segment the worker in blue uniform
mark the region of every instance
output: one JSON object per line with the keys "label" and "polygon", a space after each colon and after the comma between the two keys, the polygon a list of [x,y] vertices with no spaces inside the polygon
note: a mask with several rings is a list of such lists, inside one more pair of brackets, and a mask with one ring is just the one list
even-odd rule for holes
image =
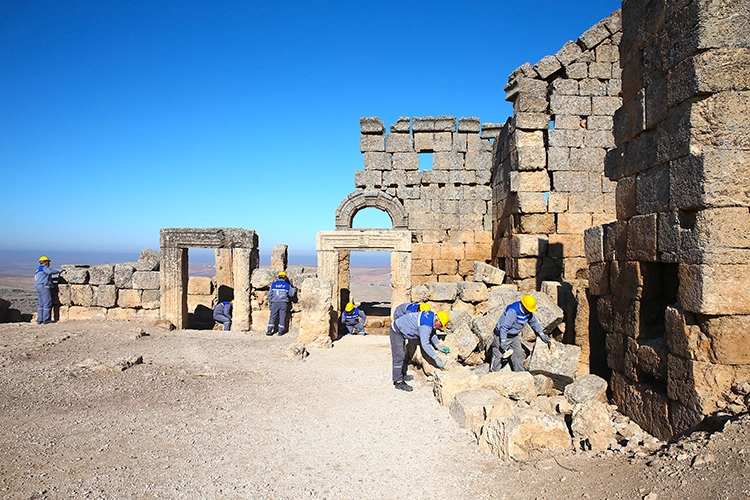
{"label": "worker in blue uniform", "polygon": [[450,348],[441,346],[434,330],[443,330],[450,320],[449,314],[444,311],[433,312],[429,311],[408,313],[400,317],[391,324],[390,331],[390,339],[392,358],[392,377],[394,388],[410,392],[413,388],[405,382],[407,368],[410,361],[407,357],[407,352],[405,348],[405,342],[418,339],[425,356],[433,359],[436,366],[440,369],[445,368],[445,362],[437,355],[431,344],[436,343],[435,348],[441,352],[446,354],[450,352]]}
{"label": "worker in blue uniform", "polygon": [[214,308],[213,313],[213,319],[218,322],[223,324],[223,328],[225,331],[230,330],[231,326],[232,319],[233,305],[233,300],[231,301],[224,301],[220,303]]}
{"label": "worker in blue uniform", "polygon": [[491,358],[490,371],[495,372],[501,369],[505,361],[509,359],[512,371],[525,371],[524,363],[525,357],[520,336],[521,332],[526,324],[530,326],[539,339],[549,346],[550,342],[549,336],[545,334],[534,313],[537,309],[536,299],[530,295],[525,295],[518,301],[508,305],[496,324],[494,331],[494,336],[491,348]]}
{"label": "worker in blue uniform", "polygon": [[422,302],[423,303],[416,302],[418,303],[405,303],[398,306],[395,308],[393,318],[394,321],[405,314],[412,312],[431,311],[429,304]]}
{"label": "worker in blue uniform", "polygon": [[350,335],[356,330],[359,335],[367,335],[364,329],[367,319],[365,313],[351,302],[346,304],[344,311],[341,313],[340,322]]}
{"label": "worker in blue uniform", "polygon": [[286,333],[287,321],[287,315],[291,299],[296,296],[296,289],[289,283],[286,271],[280,271],[278,274],[278,279],[271,284],[268,294],[268,301],[270,309],[270,315],[266,335],[270,336],[277,332],[280,337]]}
{"label": "worker in blue uniform", "polygon": [[55,286],[53,279],[54,274],[58,275],[64,271],[50,268],[51,260],[46,256],[39,257],[39,266],[35,273],[34,282],[38,298],[37,324],[48,324],[53,322],[51,317],[52,309],[52,291]]}

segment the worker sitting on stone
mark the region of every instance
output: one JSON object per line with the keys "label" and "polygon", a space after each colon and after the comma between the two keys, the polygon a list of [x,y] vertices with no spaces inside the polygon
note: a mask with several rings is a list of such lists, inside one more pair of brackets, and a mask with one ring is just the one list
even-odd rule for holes
{"label": "worker sitting on stone", "polygon": [[500,370],[509,358],[512,371],[525,371],[524,363],[525,357],[521,342],[520,335],[527,322],[539,339],[549,346],[550,342],[549,336],[544,333],[540,324],[534,315],[537,308],[536,299],[530,295],[524,295],[521,300],[508,305],[496,324],[494,331],[494,337],[491,349],[491,360],[490,371],[495,372]]}
{"label": "worker sitting on stone", "polygon": [[224,301],[216,305],[213,311],[213,318],[215,321],[223,324],[223,330],[227,331],[231,329],[232,316],[233,304],[233,300],[231,301]]}
{"label": "worker sitting on stone", "polygon": [[400,317],[391,324],[390,331],[390,339],[392,358],[392,376],[394,387],[400,390],[411,391],[412,387],[405,383],[407,368],[411,358],[404,343],[418,339],[425,356],[433,359],[436,366],[440,369],[445,368],[445,362],[437,356],[431,344],[434,343],[436,349],[443,353],[450,353],[450,348],[440,346],[435,330],[443,330],[450,320],[449,314],[443,310],[436,313],[430,311],[408,313]]}
{"label": "worker sitting on stone", "polygon": [[347,330],[350,335],[356,330],[359,335],[366,335],[364,328],[367,320],[365,313],[354,305],[351,301],[346,305],[344,310],[341,315],[340,322]]}
{"label": "worker sitting on stone", "polygon": [[393,318],[394,321],[405,314],[414,312],[431,311],[429,304],[423,302],[421,303],[405,303],[398,306],[395,308]]}

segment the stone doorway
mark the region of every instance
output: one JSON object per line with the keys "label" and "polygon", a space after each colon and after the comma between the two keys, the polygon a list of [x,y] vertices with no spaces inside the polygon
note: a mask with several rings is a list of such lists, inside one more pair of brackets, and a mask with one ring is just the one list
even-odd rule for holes
{"label": "stone doorway", "polygon": [[411,296],[411,232],[407,230],[375,229],[342,229],[333,231],[322,231],[317,233],[318,277],[332,280],[334,293],[332,304],[336,308],[334,317],[338,319],[344,306],[349,300],[350,274],[350,255],[352,251],[390,251],[391,315],[396,306],[409,300]]}
{"label": "stone doorway", "polygon": [[250,294],[251,288],[250,279],[252,271],[259,266],[258,237],[254,231],[238,228],[161,228],[160,233],[161,262],[160,267],[160,315],[180,329],[188,328],[188,302],[187,295],[188,273],[188,248],[214,248],[216,252],[216,284],[218,289],[231,288],[234,298],[232,330],[243,331],[250,330],[251,322]]}

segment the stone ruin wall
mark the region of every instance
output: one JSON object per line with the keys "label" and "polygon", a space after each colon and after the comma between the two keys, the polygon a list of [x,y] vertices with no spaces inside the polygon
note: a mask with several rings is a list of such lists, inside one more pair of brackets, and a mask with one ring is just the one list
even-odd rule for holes
{"label": "stone ruin wall", "polygon": [[648,431],[662,439],[688,432],[717,411],[733,414],[748,410],[747,383],[750,379],[750,239],[750,187],[747,173],[750,161],[750,0],[736,2],[625,0],[622,11],[623,27],[620,55],[623,72],[622,107],[615,113],[615,148],[606,157],[606,175],[616,183],[616,222],[590,228],[585,235],[591,292],[601,327],[606,331],[607,360],[612,372],[611,383],[613,402]]}
{"label": "stone ruin wall", "polygon": [[582,233],[589,227],[611,221],[615,218],[614,183],[604,176],[604,159],[607,151],[614,147],[613,116],[620,104],[621,76],[618,50],[621,34],[621,19],[619,10],[586,31],[576,42],[569,41],[554,55],[546,56],[534,65],[526,63],[512,73],[506,86],[507,100],[513,103],[514,115],[506,122],[494,144],[493,155],[493,207],[494,235],[493,260],[522,291],[539,291],[542,281],[586,279],[587,270]]}
{"label": "stone ruin wall", "polygon": [[[337,214],[337,228],[350,228],[354,213],[342,219],[340,210],[358,198],[384,199],[397,208],[388,210],[394,224],[394,229],[408,229],[412,234],[411,285],[418,285],[430,282],[453,283],[471,280],[475,261],[489,262],[491,255],[492,233],[490,180],[492,159],[492,137],[484,134],[478,118],[457,118],[451,116],[400,118],[386,134],[383,121],[377,118],[361,118],[360,149],[364,156],[364,169],[355,172],[355,185],[358,189],[343,202]],[[432,169],[419,170],[419,154],[432,154]],[[367,205],[388,209],[385,203]]]}

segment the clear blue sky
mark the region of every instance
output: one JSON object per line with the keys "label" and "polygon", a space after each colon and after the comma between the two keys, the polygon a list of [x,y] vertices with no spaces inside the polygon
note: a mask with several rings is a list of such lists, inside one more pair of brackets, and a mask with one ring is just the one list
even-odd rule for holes
{"label": "clear blue sky", "polygon": [[[241,227],[257,231],[263,256],[277,243],[288,243],[290,254],[314,252],[316,231],[333,229],[335,209],[354,188],[354,172],[362,168],[363,158],[359,150],[359,117],[378,116],[389,126],[400,116],[477,116],[484,122],[504,122],[512,112],[503,90],[509,73],[526,61],[533,64],[620,7],[617,0],[435,1],[180,1],[37,0],[1,2],[0,13],[0,250],[133,251],[157,247],[160,227]],[[371,217],[364,211],[354,219],[357,227],[383,226],[383,217]]]}

